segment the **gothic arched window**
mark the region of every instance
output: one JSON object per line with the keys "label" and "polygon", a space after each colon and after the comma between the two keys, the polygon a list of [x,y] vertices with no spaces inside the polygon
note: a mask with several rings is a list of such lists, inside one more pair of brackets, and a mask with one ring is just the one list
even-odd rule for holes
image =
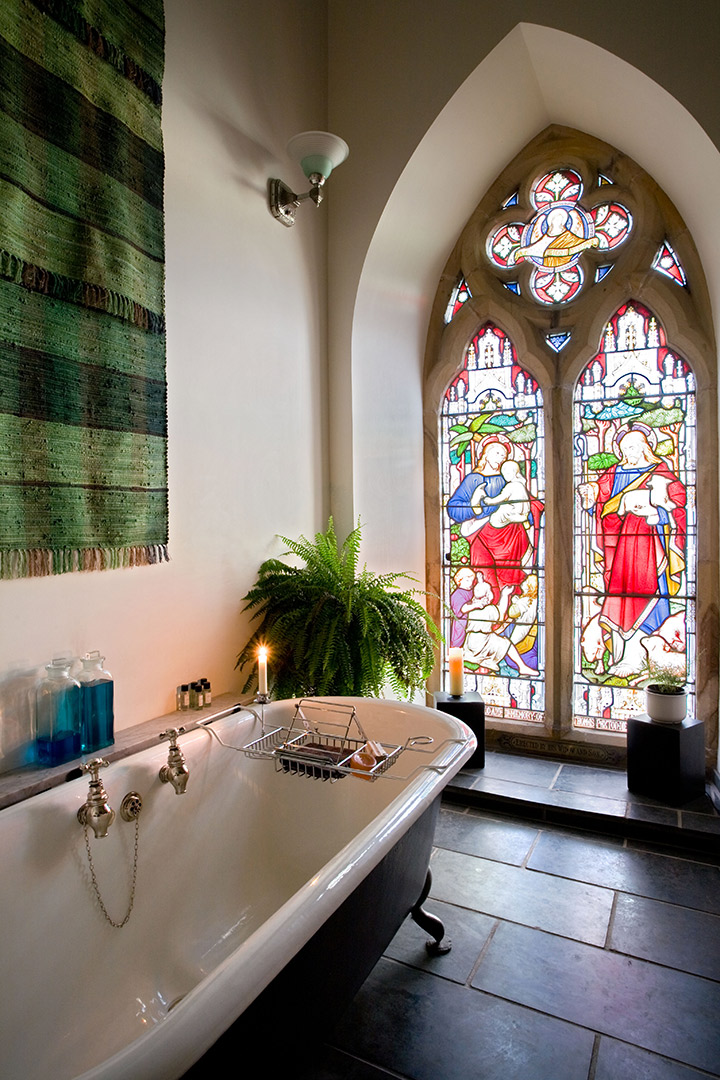
{"label": "gothic arched window", "polygon": [[717,448],[717,377],[712,320],[702,268],[690,235],[675,207],[636,162],[589,136],[553,126],[532,141],[491,187],[464,229],[441,277],[428,338],[425,372],[427,578],[438,599],[432,612],[443,622],[445,643],[437,688],[446,688],[447,650],[463,646],[467,689],[483,693],[490,745],[501,731],[504,746],[547,747],[609,763],[623,760],[625,720],[643,709],[639,687],[655,666],[683,672],[689,681],[691,709],[705,721],[708,746],[717,741],[718,479]]}

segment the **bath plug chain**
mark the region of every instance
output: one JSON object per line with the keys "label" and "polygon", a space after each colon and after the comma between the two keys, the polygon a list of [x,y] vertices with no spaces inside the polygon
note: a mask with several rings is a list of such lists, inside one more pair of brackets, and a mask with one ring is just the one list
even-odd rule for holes
{"label": "bath plug chain", "polygon": [[[114,928],[123,928],[127,923],[133,909],[136,891],[139,839],[139,807],[136,801],[132,802],[132,815],[127,817],[126,820],[135,820],[135,831],[134,852],[131,887],[129,905],[125,916],[121,922],[114,921],[107,911],[100,892],[90,846],[87,823],[84,827],[84,837],[93,888],[100,908],[107,922]],[[133,796],[137,793],[129,793]]]}

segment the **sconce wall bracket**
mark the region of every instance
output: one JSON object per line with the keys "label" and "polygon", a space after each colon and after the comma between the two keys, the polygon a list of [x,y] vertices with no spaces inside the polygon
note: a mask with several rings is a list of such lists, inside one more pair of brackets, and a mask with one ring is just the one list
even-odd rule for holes
{"label": "sconce wall bracket", "polygon": [[297,195],[280,179],[270,178],[268,182],[268,202],[271,214],[289,228],[295,224],[295,210],[299,203]]}
{"label": "sconce wall bracket", "polygon": [[282,222],[285,226],[290,227],[295,224],[295,210],[303,201],[310,200],[318,207],[323,198],[322,186],[325,178],[318,174],[314,174],[309,177],[312,184],[311,189],[306,193],[298,195],[294,192],[280,179],[272,178],[268,180],[268,204],[273,217]]}

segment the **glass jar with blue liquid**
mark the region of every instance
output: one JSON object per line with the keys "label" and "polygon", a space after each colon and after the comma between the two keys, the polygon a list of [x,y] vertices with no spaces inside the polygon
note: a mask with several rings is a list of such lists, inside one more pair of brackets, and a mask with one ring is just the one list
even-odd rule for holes
{"label": "glass jar with blue liquid", "polygon": [[55,658],[46,667],[47,676],[39,685],[36,692],[37,735],[36,742],[38,764],[45,767],[60,765],[81,755],[80,685],[70,674],[72,660],[65,658]]}
{"label": "glass jar with blue liquid", "polygon": [[82,659],[82,669],[79,673],[82,753],[94,752],[114,743],[114,685],[112,675],[102,667],[105,659],[97,650],[86,654]]}

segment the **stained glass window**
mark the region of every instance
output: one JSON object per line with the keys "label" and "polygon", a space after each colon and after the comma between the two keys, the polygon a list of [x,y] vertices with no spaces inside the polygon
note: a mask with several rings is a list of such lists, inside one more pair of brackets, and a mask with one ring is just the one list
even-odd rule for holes
{"label": "stained glass window", "polygon": [[571,332],[556,332],[552,333],[546,334],[546,341],[549,346],[554,352],[558,353],[567,345],[571,338]]}
{"label": "stained glass window", "polygon": [[[628,238],[633,226],[632,215],[618,202],[601,203],[587,210],[580,205],[583,189],[582,177],[572,169],[556,169],[535,179],[530,189],[531,215],[528,221],[505,222],[490,231],[485,253],[492,264],[504,272],[526,262],[531,263],[530,291],[535,300],[542,305],[567,304],[578,295],[585,281],[585,273],[580,263],[582,253],[591,249],[612,252]],[[605,177],[601,177],[601,184],[610,183]],[[503,207],[516,203],[506,202]]]}
{"label": "stained glass window", "polygon": [[471,296],[470,290],[465,280],[462,276],[455,286],[451,294],[450,299],[445,312],[445,324],[449,323],[454,316]]}
{"label": "stained glass window", "polygon": [[574,725],[580,728],[625,731],[627,717],[644,712],[644,699],[640,687],[649,676],[661,669],[688,677],[688,709],[693,715],[694,703],[696,518],[695,514],[696,406],[694,377],[686,361],[668,346],[663,328],[653,314],[637,302],[626,303],[606,325],[601,350],[585,367],[576,386],[574,402],[575,536],[575,640]]}
{"label": "stained glass window", "polygon": [[590,215],[593,219],[595,235],[598,239],[598,249],[603,250],[612,250],[624,242],[632,228],[632,218],[629,212],[619,203],[607,203],[593,209]]}
{"label": "stained glass window", "polygon": [[[717,457],[711,451],[717,371],[701,357],[712,356],[711,318],[700,260],[679,214],[638,163],[584,134],[558,129],[550,140],[544,132],[495,179],[466,224],[442,273],[427,353],[426,388],[441,416],[428,406],[424,433],[429,448],[441,434],[435,454],[426,458],[428,513],[437,523],[426,541],[431,614],[443,623],[446,653],[457,644],[464,649],[467,691],[477,691],[485,702],[491,741],[563,750],[569,736],[575,753],[590,759],[601,744],[606,762],[622,752],[628,718],[645,713],[645,686],[665,671],[686,681],[688,715],[704,719],[710,738],[717,738],[716,641],[700,629],[713,624],[717,606],[718,539],[710,518],[717,515]],[[453,286],[463,278],[472,282],[473,296],[446,333],[441,320]],[[448,663],[443,655],[431,687],[448,689]],[[698,452],[709,475],[701,499],[696,494]],[[701,399],[694,380],[702,370],[708,391]]]}
{"label": "stained glass window", "polygon": [[[466,691],[478,691],[484,696],[486,715],[540,723],[544,717],[544,500],[543,409],[541,392],[532,375],[519,364],[512,342],[502,330],[489,323],[481,328],[467,348],[462,369],[445,390],[441,413],[442,532],[445,647],[463,647]],[[447,686],[447,658],[443,660],[443,679]]]}
{"label": "stained glass window", "polygon": [[652,264],[653,268],[662,274],[668,277],[681,286],[686,286],[686,277],[685,272],[674,250],[666,239],[659,249]]}

